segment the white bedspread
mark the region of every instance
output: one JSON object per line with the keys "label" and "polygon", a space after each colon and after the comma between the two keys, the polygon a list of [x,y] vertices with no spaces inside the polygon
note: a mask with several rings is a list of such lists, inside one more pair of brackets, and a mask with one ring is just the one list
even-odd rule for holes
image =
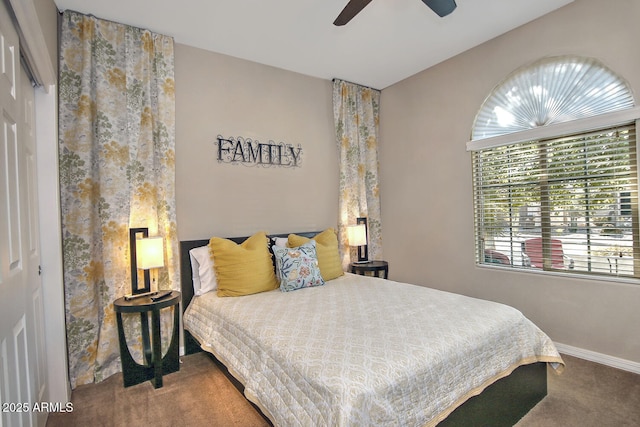
{"label": "white bedspread", "polygon": [[184,316],[184,325],[200,342],[205,350],[214,353],[245,386],[245,395],[260,407],[276,426],[423,426],[435,425],[458,406],[496,380],[509,374],[520,365],[540,361],[553,363],[558,368],[563,366],[560,356],[551,340],[516,309],[504,305],[422,287],[347,273],[323,286],[284,293],[277,290],[248,296],[219,298],[212,292],[194,298]]}

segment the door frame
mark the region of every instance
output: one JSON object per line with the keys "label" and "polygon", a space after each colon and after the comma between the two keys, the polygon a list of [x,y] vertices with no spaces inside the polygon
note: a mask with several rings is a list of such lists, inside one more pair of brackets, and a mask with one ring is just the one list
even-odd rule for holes
{"label": "door frame", "polygon": [[45,2],[38,1],[37,9],[33,0],[8,0],[8,6],[12,9],[19,32],[21,51],[25,57],[28,68],[38,85],[35,89],[37,170],[38,199],[40,224],[40,240],[45,327],[45,343],[47,351],[47,380],[49,401],[65,403],[70,401],[71,391],[68,373],[63,274],[62,263],[62,240],[59,187],[58,150],[58,119],[57,80],[55,68],[46,40],[52,36],[51,31],[46,35],[41,20],[54,29],[57,47],[57,32],[58,10],[52,0]]}

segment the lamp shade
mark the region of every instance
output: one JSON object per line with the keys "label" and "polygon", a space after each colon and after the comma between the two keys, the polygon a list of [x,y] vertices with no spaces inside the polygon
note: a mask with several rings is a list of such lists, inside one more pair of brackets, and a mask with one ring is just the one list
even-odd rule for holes
{"label": "lamp shade", "polygon": [[149,237],[151,238],[136,239],[136,249],[137,269],[148,269],[164,267],[163,244],[163,237]]}
{"label": "lamp shade", "polygon": [[350,246],[361,246],[367,244],[366,233],[366,224],[359,224],[357,225],[347,226],[347,236],[348,242]]}

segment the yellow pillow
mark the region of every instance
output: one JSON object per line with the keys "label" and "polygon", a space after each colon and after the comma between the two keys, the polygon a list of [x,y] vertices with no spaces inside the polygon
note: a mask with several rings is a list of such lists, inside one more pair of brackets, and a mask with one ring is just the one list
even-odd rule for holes
{"label": "yellow pillow", "polygon": [[[336,278],[344,274],[338,248],[338,241],[336,231],[332,228],[330,228],[311,238],[316,241],[316,247],[318,262],[322,278],[326,281]],[[312,239],[293,234],[288,235],[288,243],[289,247],[298,247]]]}
{"label": "yellow pillow", "polygon": [[270,253],[268,249],[266,232],[258,232],[239,245],[230,240],[217,237],[210,238],[209,246],[214,260],[214,268],[218,285],[217,296],[242,296],[276,289],[279,285],[276,279]]}

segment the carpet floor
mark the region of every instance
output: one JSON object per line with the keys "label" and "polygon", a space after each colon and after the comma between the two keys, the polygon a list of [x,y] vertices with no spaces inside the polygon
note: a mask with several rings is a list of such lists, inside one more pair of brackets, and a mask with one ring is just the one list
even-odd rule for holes
{"label": "carpet floor", "polygon": [[[121,426],[174,426],[189,427],[212,426],[238,426],[247,427],[270,426],[269,422],[243,396],[226,376],[224,367],[204,352],[183,357],[180,371],[163,377],[164,387],[156,389],[148,382],[127,388],[123,388],[122,375],[117,374],[102,382],[78,387],[72,393],[73,412],[48,414],[47,427],[90,426],[116,427]],[[548,374],[548,395],[515,425],[518,427],[607,427],[640,426],[640,375],[635,374],[572,357],[563,355],[567,367],[562,375]]]}

